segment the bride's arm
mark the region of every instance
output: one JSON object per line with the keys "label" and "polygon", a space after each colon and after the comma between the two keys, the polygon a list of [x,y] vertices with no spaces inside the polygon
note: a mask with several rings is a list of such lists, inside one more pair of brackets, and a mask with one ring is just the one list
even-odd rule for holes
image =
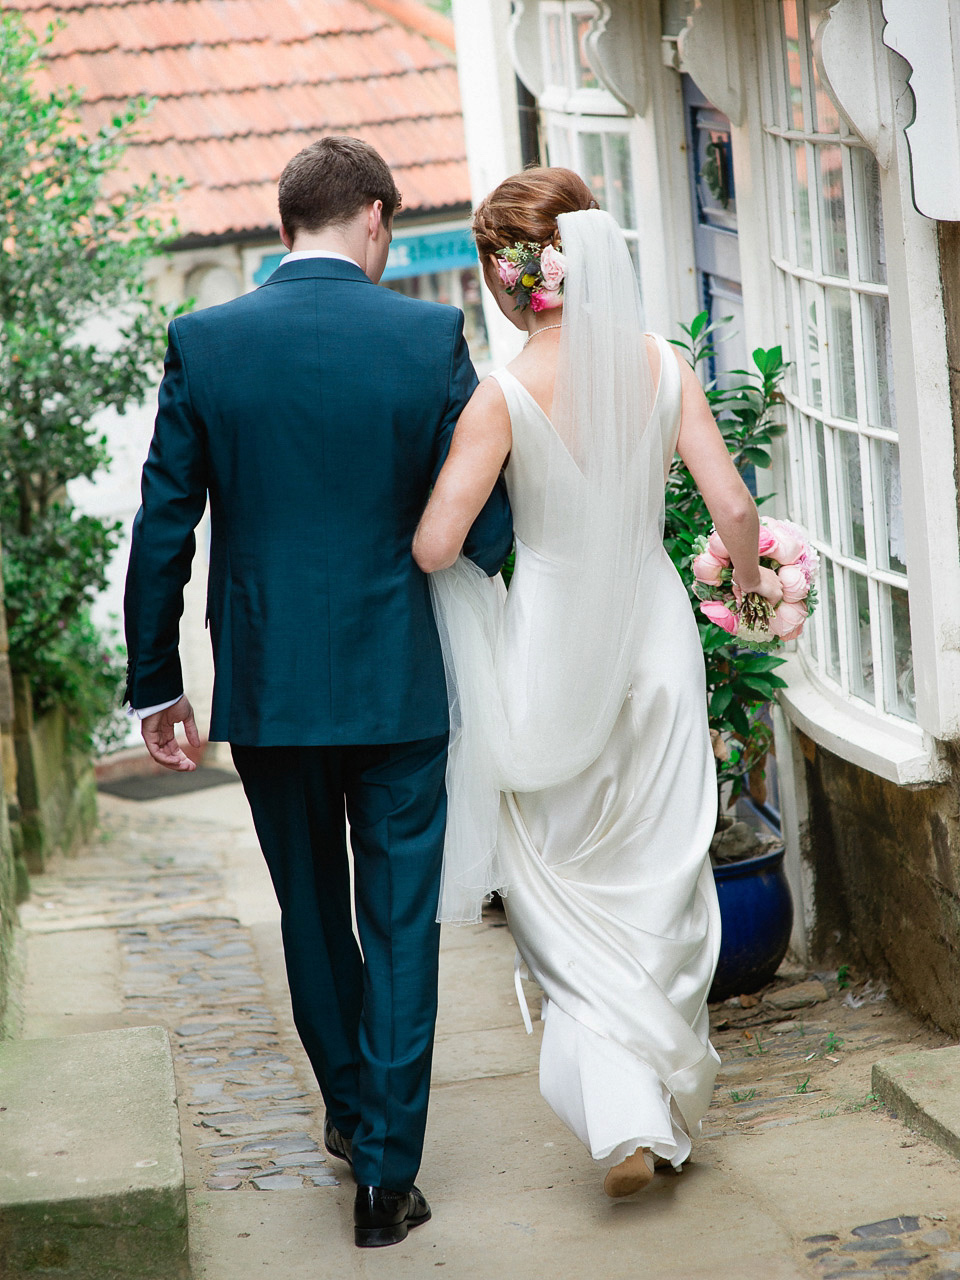
{"label": "bride's arm", "polygon": [[776,605],[782,597],[782,589],[775,573],[759,565],[758,556],[759,520],[755,503],[734,464],[694,371],[684,358],[678,356],[682,379],[682,413],[678,444],[678,451],[702,495],[719,534],[732,559],[735,581],[745,593],[757,592]]}
{"label": "bride's arm", "polygon": [[511,448],[511,432],[509,416],[503,395],[494,379],[488,378],[479,385],[459,418],[447,456],[414,537],[413,554],[418,565],[426,574],[449,567],[458,557],[473,523],[493,489]]}

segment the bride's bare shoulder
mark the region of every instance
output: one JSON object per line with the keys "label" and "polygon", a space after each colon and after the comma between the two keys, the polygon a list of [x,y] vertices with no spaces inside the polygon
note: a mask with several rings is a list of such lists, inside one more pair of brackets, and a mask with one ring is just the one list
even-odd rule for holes
{"label": "bride's bare shoulder", "polygon": [[510,434],[510,421],[507,403],[502,389],[497,379],[491,375],[486,377],[479,383],[461,414],[458,424],[458,431],[484,434],[493,436]]}

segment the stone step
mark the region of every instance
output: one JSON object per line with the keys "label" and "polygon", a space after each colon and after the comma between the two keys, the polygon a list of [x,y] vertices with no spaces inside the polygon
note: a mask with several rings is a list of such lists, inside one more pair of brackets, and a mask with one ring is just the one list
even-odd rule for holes
{"label": "stone step", "polygon": [[0,1042],[0,1275],[6,1280],[52,1275],[65,1280],[185,1280],[189,1275],[186,1196],[172,1057],[166,1030],[149,1026],[48,1039]]}
{"label": "stone step", "polygon": [[948,1046],[938,1049],[912,1051],[893,1056],[874,1064],[872,1071],[872,1089],[889,1110],[912,1130],[936,1142],[956,1158],[960,1158],[960,1046]]}

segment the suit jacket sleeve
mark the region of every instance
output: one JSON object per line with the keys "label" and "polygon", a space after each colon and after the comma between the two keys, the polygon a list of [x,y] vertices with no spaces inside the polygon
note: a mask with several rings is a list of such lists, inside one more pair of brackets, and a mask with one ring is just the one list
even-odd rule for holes
{"label": "suit jacket sleeve", "polygon": [[[498,572],[510,551],[513,541],[512,515],[502,474],[467,535],[462,552],[491,577]],[[434,484],[447,455],[457,421],[478,383],[463,333],[464,315],[459,312],[450,369],[447,403],[439,437],[438,457],[432,477]]]}
{"label": "suit jacket sleeve", "polygon": [[207,491],[207,461],[203,432],[191,402],[188,378],[175,321],[169,325],[167,350],[154,433],[142,475],[141,506],[135,518],[124,600],[125,635],[128,654],[127,682],[124,699],[136,707],[152,706],[179,696],[184,691],[179,656],[179,622],[183,612],[183,589],[190,576],[195,546],[194,530],[205,510]]}

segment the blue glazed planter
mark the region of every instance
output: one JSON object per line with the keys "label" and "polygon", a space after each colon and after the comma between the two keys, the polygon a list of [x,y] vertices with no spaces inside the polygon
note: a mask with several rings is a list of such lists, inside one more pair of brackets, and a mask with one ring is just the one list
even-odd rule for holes
{"label": "blue glazed planter", "polygon": [[784,850],[778,849],[755,858],[713,867],[720,908],[722,935],[718,966],[709,997],[711,1001],[726,999],[730,996],[754,992],[771,981],[787,950],[793,922],[793,903],[783,866]]}

